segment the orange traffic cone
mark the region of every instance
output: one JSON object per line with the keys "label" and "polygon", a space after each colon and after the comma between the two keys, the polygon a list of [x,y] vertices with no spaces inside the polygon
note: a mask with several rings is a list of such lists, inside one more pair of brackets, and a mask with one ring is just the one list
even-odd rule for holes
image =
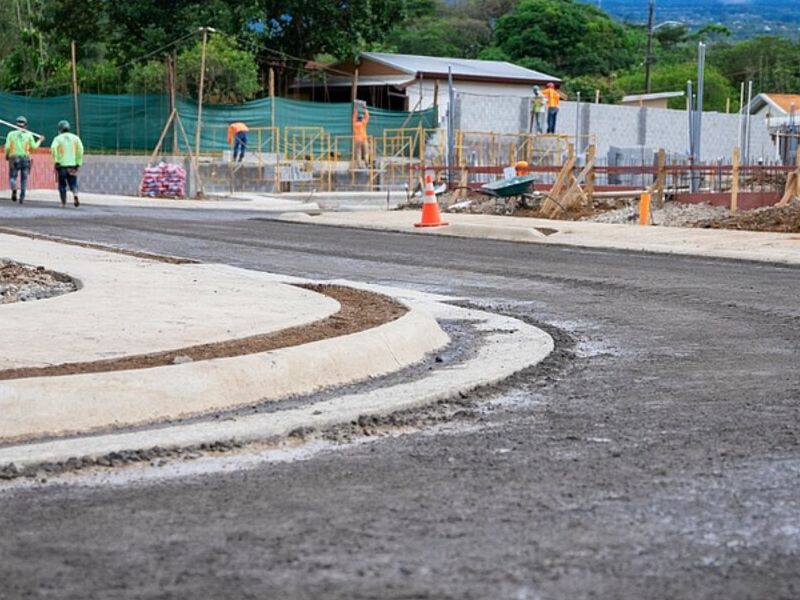
{"label": "orange traffic cone", "polygon": [[445,226],[449,223],[441,221],[438,203],[436,197],[431,176],[427,175],[425,181],[424,199],[423,200],[421,221],[415,224],[415,227],[430,227]]}

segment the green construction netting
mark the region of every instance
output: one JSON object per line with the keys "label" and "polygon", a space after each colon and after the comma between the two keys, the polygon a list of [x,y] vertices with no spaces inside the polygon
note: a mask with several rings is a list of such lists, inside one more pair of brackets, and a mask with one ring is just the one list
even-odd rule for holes
{"label": "green construction netting", "polygon": [[[279,98],[268,98],[237,105],[203,105],[201,151],[218,152],[227,149],[227,126],[232,121],[244,121],[251,129],[275,127],[279,129],[281,151],[285,153],[287,143],[297,155],[308,154],[318,155],[322,148],[330,148],[329,143],[321,140],[317,130],[322,129],[342,156],[349,156],[350,146],[352,104],[347,103],[325,104]],[[163,95],[102,95],[80,94],[79,99],[81,137],[88,152],[120,153],[146,153],[154,150],[169,115],[169,98]],[[0,93],[0,118],[13,122],[19,114],[27,117],[30,130],[44,134],[50,141],[56,134],[56,124],[63,119],[71,121],[75,132],[73,96],[37,98]],[[434,129],[437,125],[436,108],[409,113],[371,108],[368,131],[371,136],[381,136],[386,129]],[[189,142],[194,148],[198,106],[195,101],[180,98],[176,104]],[[253,151],[259,143],[263,152],[274,151],[272,138],[267,131],[251,133],[248,144]],[[171,129],[164,141],[164,150],[171,150],[174,135]],[[183,135],[178,129],[178,142],[181,149],[186,148]],[[0,139],[4,140],[6,129],[1,129]]]}

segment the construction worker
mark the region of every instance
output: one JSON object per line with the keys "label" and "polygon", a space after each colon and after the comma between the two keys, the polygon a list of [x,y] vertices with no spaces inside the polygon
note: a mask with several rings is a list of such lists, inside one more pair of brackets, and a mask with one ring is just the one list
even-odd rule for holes
{"label": "construction worker", "polygon": [[248,139],[247,132],[248,134],[249,129],[245,123],[241,122],[231,122],[228,129],[228,145],[233,144],[233,161],[236,162],[238,157],[238,162],[242,162],[244,157]]}
{"label": "construction worker", "polygon": [[[16,120],[18,128],[8,134],[5,144],[5,157],[9,164],[9,182],[11,190],[11,201],[16,202],[18,198],[21,205],[24,201],[31,164],[30,152],[39,147],[44,139],[43,135],[35,135],[27,130],[27,118],[19,115]],[[17,175],[20,177],[19,198],[17,196]]]}
{"label": "construction worker", "polygon": [[544,125],[543,125],[545,110],[545,97],[542,93],[538,85],[533,85],[533,95],[531,103],[531,120],[529,128],[529,133],[541,134],[544,130]]}
{"label": "construction worker", "polygon": [[556,129],[556,124],[561,96],[560,92],[557,90],[552,82],[547,84],[546,88],[543,93],[547,104],[547,134],[554,134]]}
{"label": "construction worker", "polygon": [[58,123],[57,128],[59,133],[51,143],[51,152],[58,177],[59,194],[62,207],[66,206],[67,188],[72,192],[74,205],[76,207],[80,206],[78,195],[78,185],[77,174],[82,165],[84,149],[80,138],[70,132],[70,125],[68,121],[63,120]]}
{"label": "construction worker", "polygon": [[[362,168],[368,166],[369,162],[369,144],[367,130],[367,126],[370,116],[366,107],[366,103],[362,101],[356,101],[353,112],[352,126],[353,134],[353,153],[356,166]],[[359,111],[360,106],[363,110]]]}

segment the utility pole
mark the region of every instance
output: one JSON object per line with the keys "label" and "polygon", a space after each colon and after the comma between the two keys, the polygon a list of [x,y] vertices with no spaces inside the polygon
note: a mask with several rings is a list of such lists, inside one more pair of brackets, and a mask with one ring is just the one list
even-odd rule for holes
{"label": "utility pole", "polygon": [[649,0],[648,7],[648,23],[647,28],[648,32],[647,39],[645,65],[645,93],[651,93],[651,75],[652,53],[653,26],[654,14],[654,8],[655,0]]}

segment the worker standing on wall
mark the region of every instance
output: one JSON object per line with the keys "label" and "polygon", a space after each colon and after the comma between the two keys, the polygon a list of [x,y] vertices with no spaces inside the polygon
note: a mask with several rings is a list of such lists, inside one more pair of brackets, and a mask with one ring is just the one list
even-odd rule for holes
{"label": "worker standing on wall", "polygon": [[82,165],[84,150],[83,144],[78,136],[70,132],[70,125],[68,121],[62,119],[57,126],[59,134],[51,143],[51,152],[58,177],[59,194],[62,207],[66,205],[67,187],[73,194],[74,207],[80,206],[78,195],[78,171]]}
{"label": "worker standing on wall", "polygon": [[356,100],[354,104],[352,125],[353,137],[354,159],[357,167],[363,168],[369,165],[369,144],[367,130],[367,126],[370,116],[365,102]]}
{"label": "worker standing on wall", "polygon": [[543,125],[545,110],[545,97],[542,93],[538,85],[533,85],[533,96],[531,102],[531,120],[529,129],[529,133],[540,134],[544,132],[544,123]]}
{"label": "worker standing on wall", "polygon": [[[5,145],[5,157],[9,164],[9,183],[11,190],[11,201],[16,202],[18,198],[20,204],[24,203],[28,178],[31,166],[30,152],[39,147],[44,139],[43,135],[35,135],[27,130],[27,119],[23,115],[16,118],[16,124],[18,128],[8,134]],[[20,179],[19,186],[19,199],[17,195],[17,175]]]}
{"label": "worker standing on wall", "polygon": [[543,93],[547,104],[547,134],[554,134],[556,129],[556,124],[561,96],[560,92],[556,90],[553,83],[548,83]]}
{"label": "worker standing on wall", "polygon": [[233,144],[233,162],[242,162],[244,157],[248,139],[248,133],[249,129],[245,123],[241,122],[231,122],[228,129],[228,145]]}

